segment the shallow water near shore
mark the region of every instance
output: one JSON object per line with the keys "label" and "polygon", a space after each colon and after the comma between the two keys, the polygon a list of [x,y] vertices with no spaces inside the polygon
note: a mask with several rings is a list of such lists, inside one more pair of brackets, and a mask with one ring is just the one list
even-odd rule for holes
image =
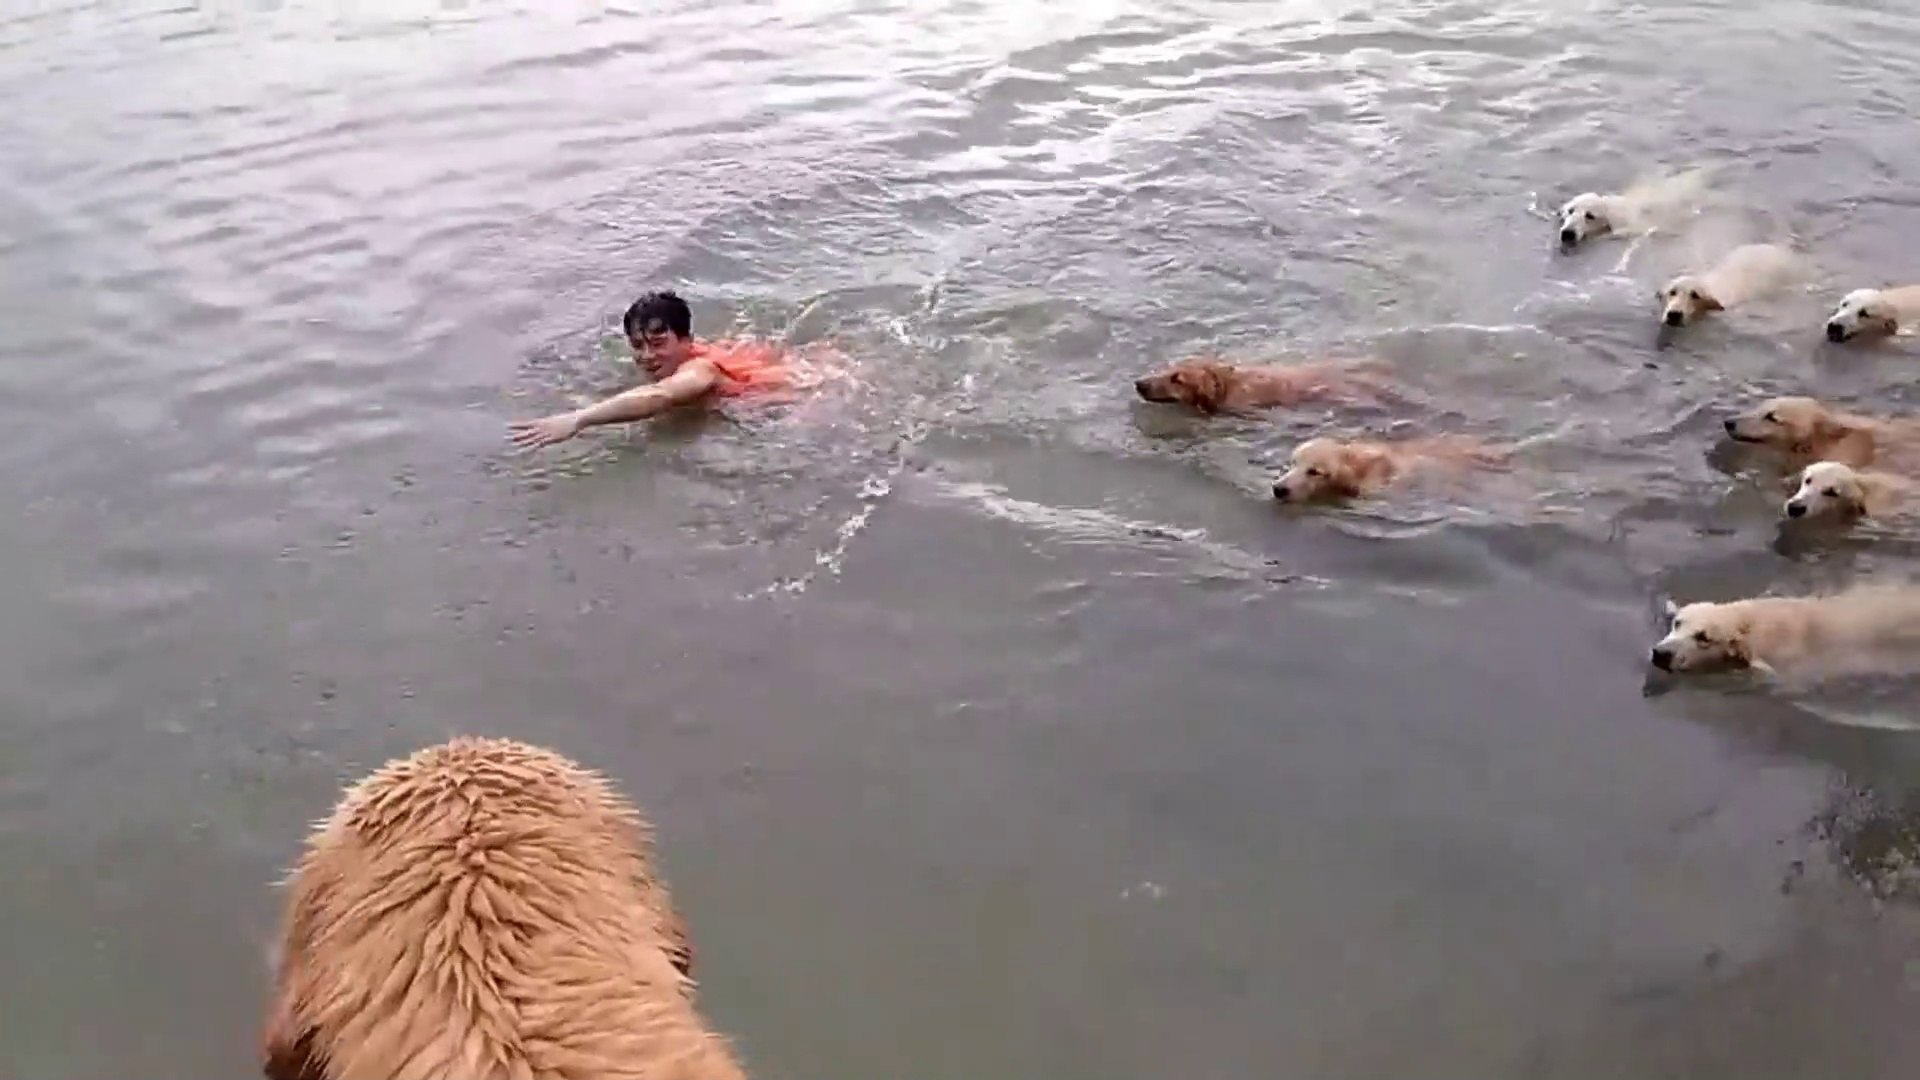
{"label": "shallow water near shore", "polygon": [[[0,699],[1,1043],[9,1075],[57,1080],[250,1076],[279,876],[345,779],[456,731],[510,734],[550,744],[614,775],[659,826],[664,868],[695,933],[705,1010],[761,1077],[899,1078],[1909,1076],[1920,1055],[1920,892],[1906,854],[1920,844],[1920,678],[1883,676],[1784,690],[1750,678],[1660,679],[1645,662],[1663,603],[1920,576],[1914,534],[1781,530],[1773,478],[1716,441],[1723,413],[1774,393],[1814,393],[1878,412],[1920,407],[1913,340],[1836,349],[1818,322],[1847,288],[1903,280],[1920,208],[1907,105],[1920,90],[1920,14],[1866,4],[889,2],[284,5],[28,3],[0,16],[0,338]],[[698,329],[833,343],[851,375],[802,404],[674,419],[528,456],[507,446],[505,425],[627,384],[614,323],[636,292],[669,283],[694,300]],[[1686,240],[1557,251],[1539,205],[1711,163],[1717,224],[1795,239],[1811,253],[1809,286],[1655,344],[1653,288],[1689,256]],[[1522,445],[1513,470],[1465,485],[1315,512],[1274,507],[1266,490],[1295,441],[1320,431],[1467,432]],[[1202,419],[1134,400],[1131,381],[1159,362],[1196,352],[1287,358],[1372,354],[1393,365],[1392,404]]]}

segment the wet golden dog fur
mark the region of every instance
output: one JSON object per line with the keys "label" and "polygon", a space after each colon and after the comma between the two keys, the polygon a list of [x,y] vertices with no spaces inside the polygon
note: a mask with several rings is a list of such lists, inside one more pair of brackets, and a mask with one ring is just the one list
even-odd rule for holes
{"label": "wet golden dog fur", "polygon": [[1649,652],[1654,667],[1673,672],[1747,667],[1769,672],[1790,663],[1823,655],[1857,653],[1889,645],[1920,645],[1920,589],[1908,586],[1874,586],[1826,596],[1752,598],[1722,603],[1703,602],[1669,608],[1670,630]]}
{"label": "wet golden dog fur", "polygon": [[1885,518],[1893,515],[1912,501],[1915,485],[1911,479],[1894,473],[1857,469],[1838,461],[1821,461],[1808,466],[1797,475],[1794,492],[1782,505],[1782,516],[1795,519],[1837,518],[1850,520],[1860,518]]}
{"label": "wet golden dog fur", "polygon": [[1582,192],[1568,200],[1558,209],[1558,237],[1563,248],[1571,248],[1600,236],[1637,236],[1659,227],[1675,224],[1699,202],[1714,171],[1709,166],[1671,174],[1644,177],[1619,193]]}
{"label": "wet golden dog fur", "polygon": [[1920,423],[1907,419],[1879,418],[1842,411],[1811,397],[1778,397],[1723,420],[1726,435],[1735,441],[1763,446],[1784,454],[1789,468],[1795,472],[1819,461],[1836,461],[1860,469],[1872,464],[1891,449],[1920,450]]}
{"label": "wet golden dog fur", "polygon": [[263,1039],[264,1073],[273,1080],[732,1080],[744,1075],[727,1041],[708,1031],[696,1008],[685,933],[654,870],[650,827],[605,779],[553,752],[509,740],[457,738],[386,765],[346,790],[330,817],[316,828],[288,879],[277,966]]}
{"label": "wet golden dog fur", "polygon": [[1382,364],[1371,359],[1352,362],[1312,362],[1292,364],[1238,365],[1215,359],[1191,358],[1134,382],[1139,397],[1150,402],[1182,405],[1207,414],[1295,405],[1311,400],[1351,398],[1355,392],[1374,396],[1383,388]]}
{"label": "wet golden dog fur", "polygon": [[1920,318],[1920,285],[1904,285],[1891,287],[1855,289],[1844,296],[1825,324],[1825,333],[1828,340],[1836,343],[1861,338],[1883,338],[1898,333],[1902,327]]}
{"label": "wet golden dog fur", "polygon": [[1506,462],[1509,450],[1469,436],[1437,436],[1393,441],[1363,440],[1345,441],[1322,437],[1311,439],[1294,448],[1287,470],[1273,485],[1273,495],[1278,500],[1297,503],[1371,495],[1387,489],[1421,471],[1442,468],[1492,467]]}
{"label": "wet golden dog fur", "polygon": [[1706,272],[1681,275],[1672,279],[1658,291],[1657,297],[1662,309],[1662,322],[1669,327],[1687,326],[1708,313],[1730,310],[1778,292],[1793,280],[1799,269],[1793,253],[1784,247],[1768,244],[1750,244],[1734,248]]}

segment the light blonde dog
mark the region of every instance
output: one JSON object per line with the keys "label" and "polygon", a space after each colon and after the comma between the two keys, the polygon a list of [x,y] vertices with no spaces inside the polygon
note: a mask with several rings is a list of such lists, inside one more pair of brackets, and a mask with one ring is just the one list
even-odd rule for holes
{"label": "light blonde dog", "polygon": [[1574,196],[1561,206],[1558,217],[1560,245],[1566,249],[1571,249],[1592,239],[1607,236],[1636,236],[1674,223],[1699,200],[1711,175],[1711,167],[1700,167],[1664,176],[1651,176],[1629,185],[1625,190],[1611,193],[1583,192]]}
{"label": "light blonde dog", "polygon": [[745,1076],[726,1040],[708,1031],[695,1005],[686,937],[654,869],[650,828],[605,779],[551,751],[504,739],[457,738],[387,764],[345,791],[330,818],[316,828],[288,881],[277,967],[264,1035],[264,1074],[274,1080],[738,1080]]}
{"label": "light blonde dog", "polygon": [[1727,311],[1778,292],[1794,281],[1799,272],[1799,265],[1793,253],[1784,247],[1770,244],[1748,244],[1735,248],[1705,272],[1683,274],[1672,279],[1655,294],[1662,310],[1661,321],[1667,327],[1681,327],[1692,323],[1712,312]]}
{"label": "light blonde dog", "polygon": [[1589,240],[1618,233],[1629,233],[1637,230],[1641,214],[1638,202],[1627,193],[1608,193],[1582,192],[1568,200],[1559,210],[1559,239],[1562,247],[1570,249]]}
{"label": "light blonde dog", "polygon": [[1371,358],[1353,362],[1315,362],[1290,364],[1238,365],[1215,359],[1191,358],[1135,381],[1136,392],[1145,401],[1183,405],[1207,414],[1295,405],[1314,399],[1351,399],[1356,392],[1374,397],[1384,388],[1383,365]]}
{"label": "light blonde dog", "polygon": [[1841,518],[1846,519],[1889,517],[1910,502],[1914,491],[1914,482],[1906,477],[1887,472],[1860,470],[1839,461],[1820,461],[1806,467],[1798,474],[1796,490],[1782,505],[1783,516],[1795,519]]}
{"label": "light blonde dog", "polygon": [[1747,668],[1773,673],[1783,665],[1824,655],[1866,651],[1887,646],[1920,644],[1920,589],[1904,586],[1875,586],[1827,596],[1751,598],[1722,603],[1702,602],[1676,607],[1669,602],[1670,630],[1650,649],[1650,662],[1660,670],[1676,672]]}
{"label": "light blonde dog", "polygon": [[1345,441],[1323,437],[1306,440],[1292,451],[1288,469],[1273,483],[1273,498],[1284,502],[1301,503],[1366,496],[1383,491],[1420,472],[1497,466],[1508,460],[1509,450],[1469,436],[1435,436],[1394,441],[1364,440]]}
{"label": "light blonde dog", "polygon": [[1840,343],[1862,337],[1886,337],[1897,333],[1902,326],[1920,319],[1920,285],[1906,285],[1897,287],[1856,289],[1847,293],[1825,323],[1825,335],[1830,342]]}
{"label": "light blonde dog", "polygon": [[1787,396],[1770,399],[1749,410],[1724,418],[1723,425],[1728,437],[1737,442],[1763,446],[1783,454],[1794,472],[1820,461],[1836,461],[1859,469],[1870,465],[1887,445],[1911,441],[1918,430],[1912,422],[1878,418],[1840,410],[1812,397]]}

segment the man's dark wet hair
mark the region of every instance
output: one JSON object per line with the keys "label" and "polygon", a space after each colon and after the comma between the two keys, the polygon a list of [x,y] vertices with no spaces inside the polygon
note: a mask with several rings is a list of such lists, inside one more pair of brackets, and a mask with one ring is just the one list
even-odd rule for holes
{"label": "man's dark wet hair", "polygon": [[664,329],[683,339],[691,337],[692,314],[689,304],[670,289],[643,294],[627,310],[623,318],[623,328],[628,338],[636,338],[647,332],[657,332]]}

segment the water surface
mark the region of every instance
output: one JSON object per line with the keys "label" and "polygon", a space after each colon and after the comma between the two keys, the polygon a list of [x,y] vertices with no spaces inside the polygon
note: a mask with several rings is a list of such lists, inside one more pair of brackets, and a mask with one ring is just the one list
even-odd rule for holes
{"label": "water surface", "polygon": [[[0,31],[0,453],[0,853],[1,1027],[10,1076],[78,1078],[250,1076],[278,875],[346,777],[456,731],[532,737],[608,769],[649,811],[699,944],[706,1008],[762,1076],[862,1078],[1907,1076],[1920,1056],[1920,917],[1885,874],[1920,784],[1916,736],[1846,719],[1914,715],[1910,680],[1791,695],[1740,682],[1650,683],[1643,660],[1660,601],[1819,587],[1913,570],[1913,537],[1781,537],[1766,479],[1711,451],[1720,413],[1769,393],[1809,391],[1886,410],[1914,403],[1911,344],[1835,351],[1816,340],[1823,308],[1847,287],[1902,278],[1920,215],[1908,105],[1920,88],[1919,17],[1884,3],[856,3],[16,3]],[[614,324],[635,293],[668,283],[695,300],[698,329],[837,342],[860,382],[789,413],[672,421],[525,456],[507,448],[505,425],[627,384]],[[1555,254],[1535,205],[1702,162],[1718,165],[1726,220],[1794,236],[1818,254],[1813,289],[1654,349],[1650,297],[1679,247]],[[1319,429],[1468,430],[1527,442],[1526,467],[1486,487],[1308,514],[1276,512],[1263,495],[1291,444]],[[1156,362],[1199,350],[1282,357],[1371,352],[1397,365],[1405,398],[1393,407],[1198,421],[1130,400],[1130,381]]]}

